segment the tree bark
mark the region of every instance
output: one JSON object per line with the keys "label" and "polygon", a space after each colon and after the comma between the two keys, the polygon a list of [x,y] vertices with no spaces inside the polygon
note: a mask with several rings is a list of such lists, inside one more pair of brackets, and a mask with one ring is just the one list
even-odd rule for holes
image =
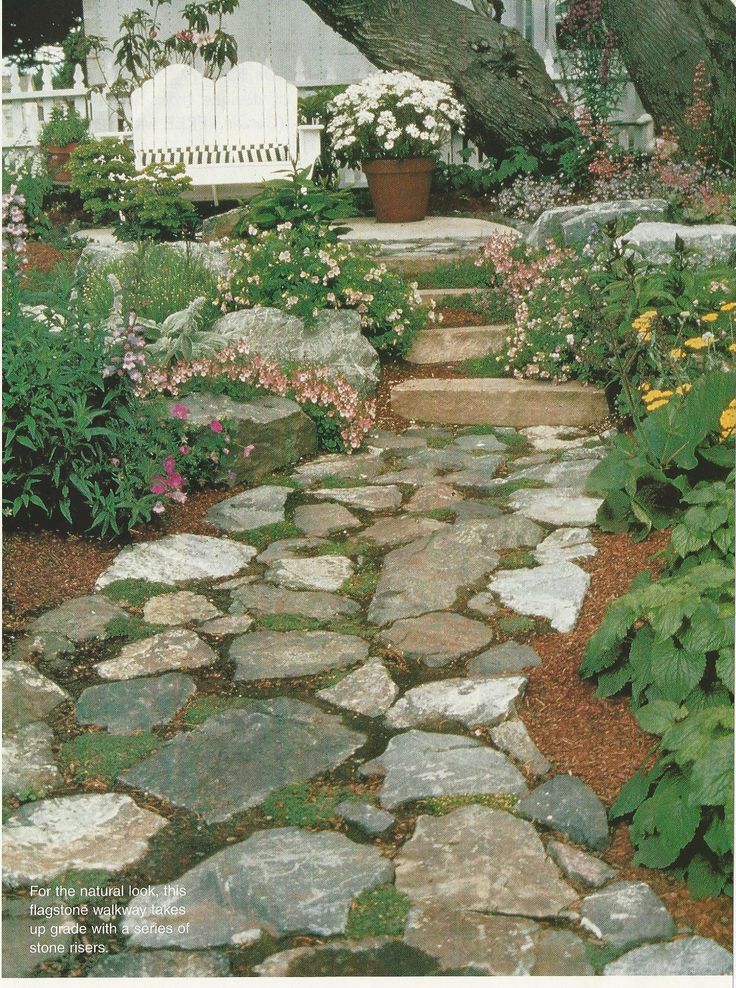
{"label": "tree bark", "polygon": [[307,4],[330,26],[359,49],[371,62],[384,69],[411,71],[425,79],[434,79],[450,83],[468,111],[468,134],[486,154],[502,158],[511,146],[522,145],[537,152],[544,143],[559,140],[564,116],[554,84],[546,73],[542,58],[518,32],[459,5],[455,0],[306,0]]}
{"label": "tree bark", "polygon": [[729,0],[641,0],[603,0],[603,11],[606,22],[619,36],[624,63],[644,105],[659,127],[670,126],[680,133],[686,128],[685,113],[693,95],[693,78],[699,61],[705,63],[712,81],[716,123],[724,138],[734,140],[733,130],[736,111],[736,6]]}

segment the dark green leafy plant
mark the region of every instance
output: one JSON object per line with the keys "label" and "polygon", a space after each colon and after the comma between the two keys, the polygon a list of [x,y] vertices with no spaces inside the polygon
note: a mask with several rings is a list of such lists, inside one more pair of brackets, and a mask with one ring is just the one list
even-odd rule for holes
{"label": "dark green leafy plant", "polygon": [[295,226],[304,223],[328,223],[356,215],[350,192],[329,189],[309,179],[309,169],[294,172],[289,178],[266,181],[260,192],[249,201],[247,217],[240,222],[233,232],[235,236],[243,237],[247,235],[248,227],[253,226],[263,230],[270,230],[283,223],[288,222]]}
{"label": "dark green leafy plant", "polygon": [[95,223],[105,223],[117,218],[121,205],[121,196],[128,180],[135,174],[133,150],[124,142],[115,138],[110,137],[85,142],[79,145],[72,154],[69,161],[69,171],[71,175],[71,190],[80,194],[84,210],[90,213]]}
{"label": "dark green leafy plant", "polygon": [[38,139],[39,147],[45,151],[52,147],[66,147],[70,144],[77,144],[84,141],[88,135],[89,121],[82,117],[72,104],[66,107],[56,106],[51,112],[49,119],[41,129]]}
{"label": "dark green leafy plant", "polygon": [[123,199],[120,205],[120,217],[114,225],[118,239],[128,241],[154,240],[159,241],[170,241],[193,238],[199,222],[198,214],[193,204],[182,196],[192,184],[182,164],[173,165],[158,163],[147,166],[123,187]]}

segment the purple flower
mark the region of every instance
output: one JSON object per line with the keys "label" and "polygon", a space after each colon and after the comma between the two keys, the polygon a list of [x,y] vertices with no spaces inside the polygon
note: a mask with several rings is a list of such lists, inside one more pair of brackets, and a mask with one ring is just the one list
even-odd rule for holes
{"label": "purple flower", "polygon": [[223,426],[221,422],[217,419],[213,419],[210,423],[210,427],[213,433],[220,434],[223,430]]}
{"label": "purple flower", "polygon": [[187,406],[182,403],[177,402],[173,406],[171,410],[172,417],[181,420],[183,420],[187,418],[189,414],[189,410]]}

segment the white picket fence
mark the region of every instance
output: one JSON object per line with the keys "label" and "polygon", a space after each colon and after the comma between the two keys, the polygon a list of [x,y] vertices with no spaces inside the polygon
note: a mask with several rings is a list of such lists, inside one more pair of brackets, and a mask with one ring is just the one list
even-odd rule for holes
{"label": "white picket fence", "polygon": [[11,65],[2,72],[2,93],[3,145],[6,150],[12,149],[17,155],[37,149],[39,133],[55,107],[73,105],[81,117],[89,116],[88,93],[81,64],[75,67],[72,88],[54,89],[52,81],[54,68],[50,65],[44,65],[41,70],[40,87],[36,87],[35,74],[20,73],[16,65]]}

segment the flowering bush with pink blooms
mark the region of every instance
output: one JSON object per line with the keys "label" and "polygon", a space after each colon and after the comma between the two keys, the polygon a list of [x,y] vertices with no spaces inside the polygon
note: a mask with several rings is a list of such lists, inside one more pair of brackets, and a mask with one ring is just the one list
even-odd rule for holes
{"label": "flowering bush with pink blooms", "polygon": [[322,310],[350,308],[359,312],[364,333],[377,349],[402,355],[408,350],[415,332],[424,324],[425,316],[415,284],[407,284],[398,274],[388,271],[385,265],[376,263],[367,253],[347,243],[338,241],[328,227],[308,222],[294,226],[288,221],[273,230],[262,231],[254,227],[248,228],[249,239],[231,246],[229,274],[221,280],[218,303],[223,312],[244,308],[277,307],[310,323]]}
{"label": "flowering bush with pink blooms", "polygon": [[[307,367],[286,371],[273,362],[257,355],[251,356],[243,340],[210,356],[189,361],[181,360],[169,368],[150,368],[139,386],[139,396],[144,398],[154,394],[163,394],[183,397],[172,408],[173,417],[187,419],[186,393],[191,390],[209,389],[213,383],[224,380],[243,386],[254,387],[273,394],[293,398],[316,422],[322,447],[330,450],[357,449],[375,422],[375,401],[362,399],[356,388],[341,376],[332,374],[327,368]],[[218,431],[213,422],[213,431]]]}
{"label": "flowering bush with pink blooms", "polygon": [[26,220],[25,205],[25,197],[19,193],[17,187],[13,185],[8,192],[2,195],[2,267],[4,271],[10,262],[22,266],[25,262],[26,242],[29,232]]}

